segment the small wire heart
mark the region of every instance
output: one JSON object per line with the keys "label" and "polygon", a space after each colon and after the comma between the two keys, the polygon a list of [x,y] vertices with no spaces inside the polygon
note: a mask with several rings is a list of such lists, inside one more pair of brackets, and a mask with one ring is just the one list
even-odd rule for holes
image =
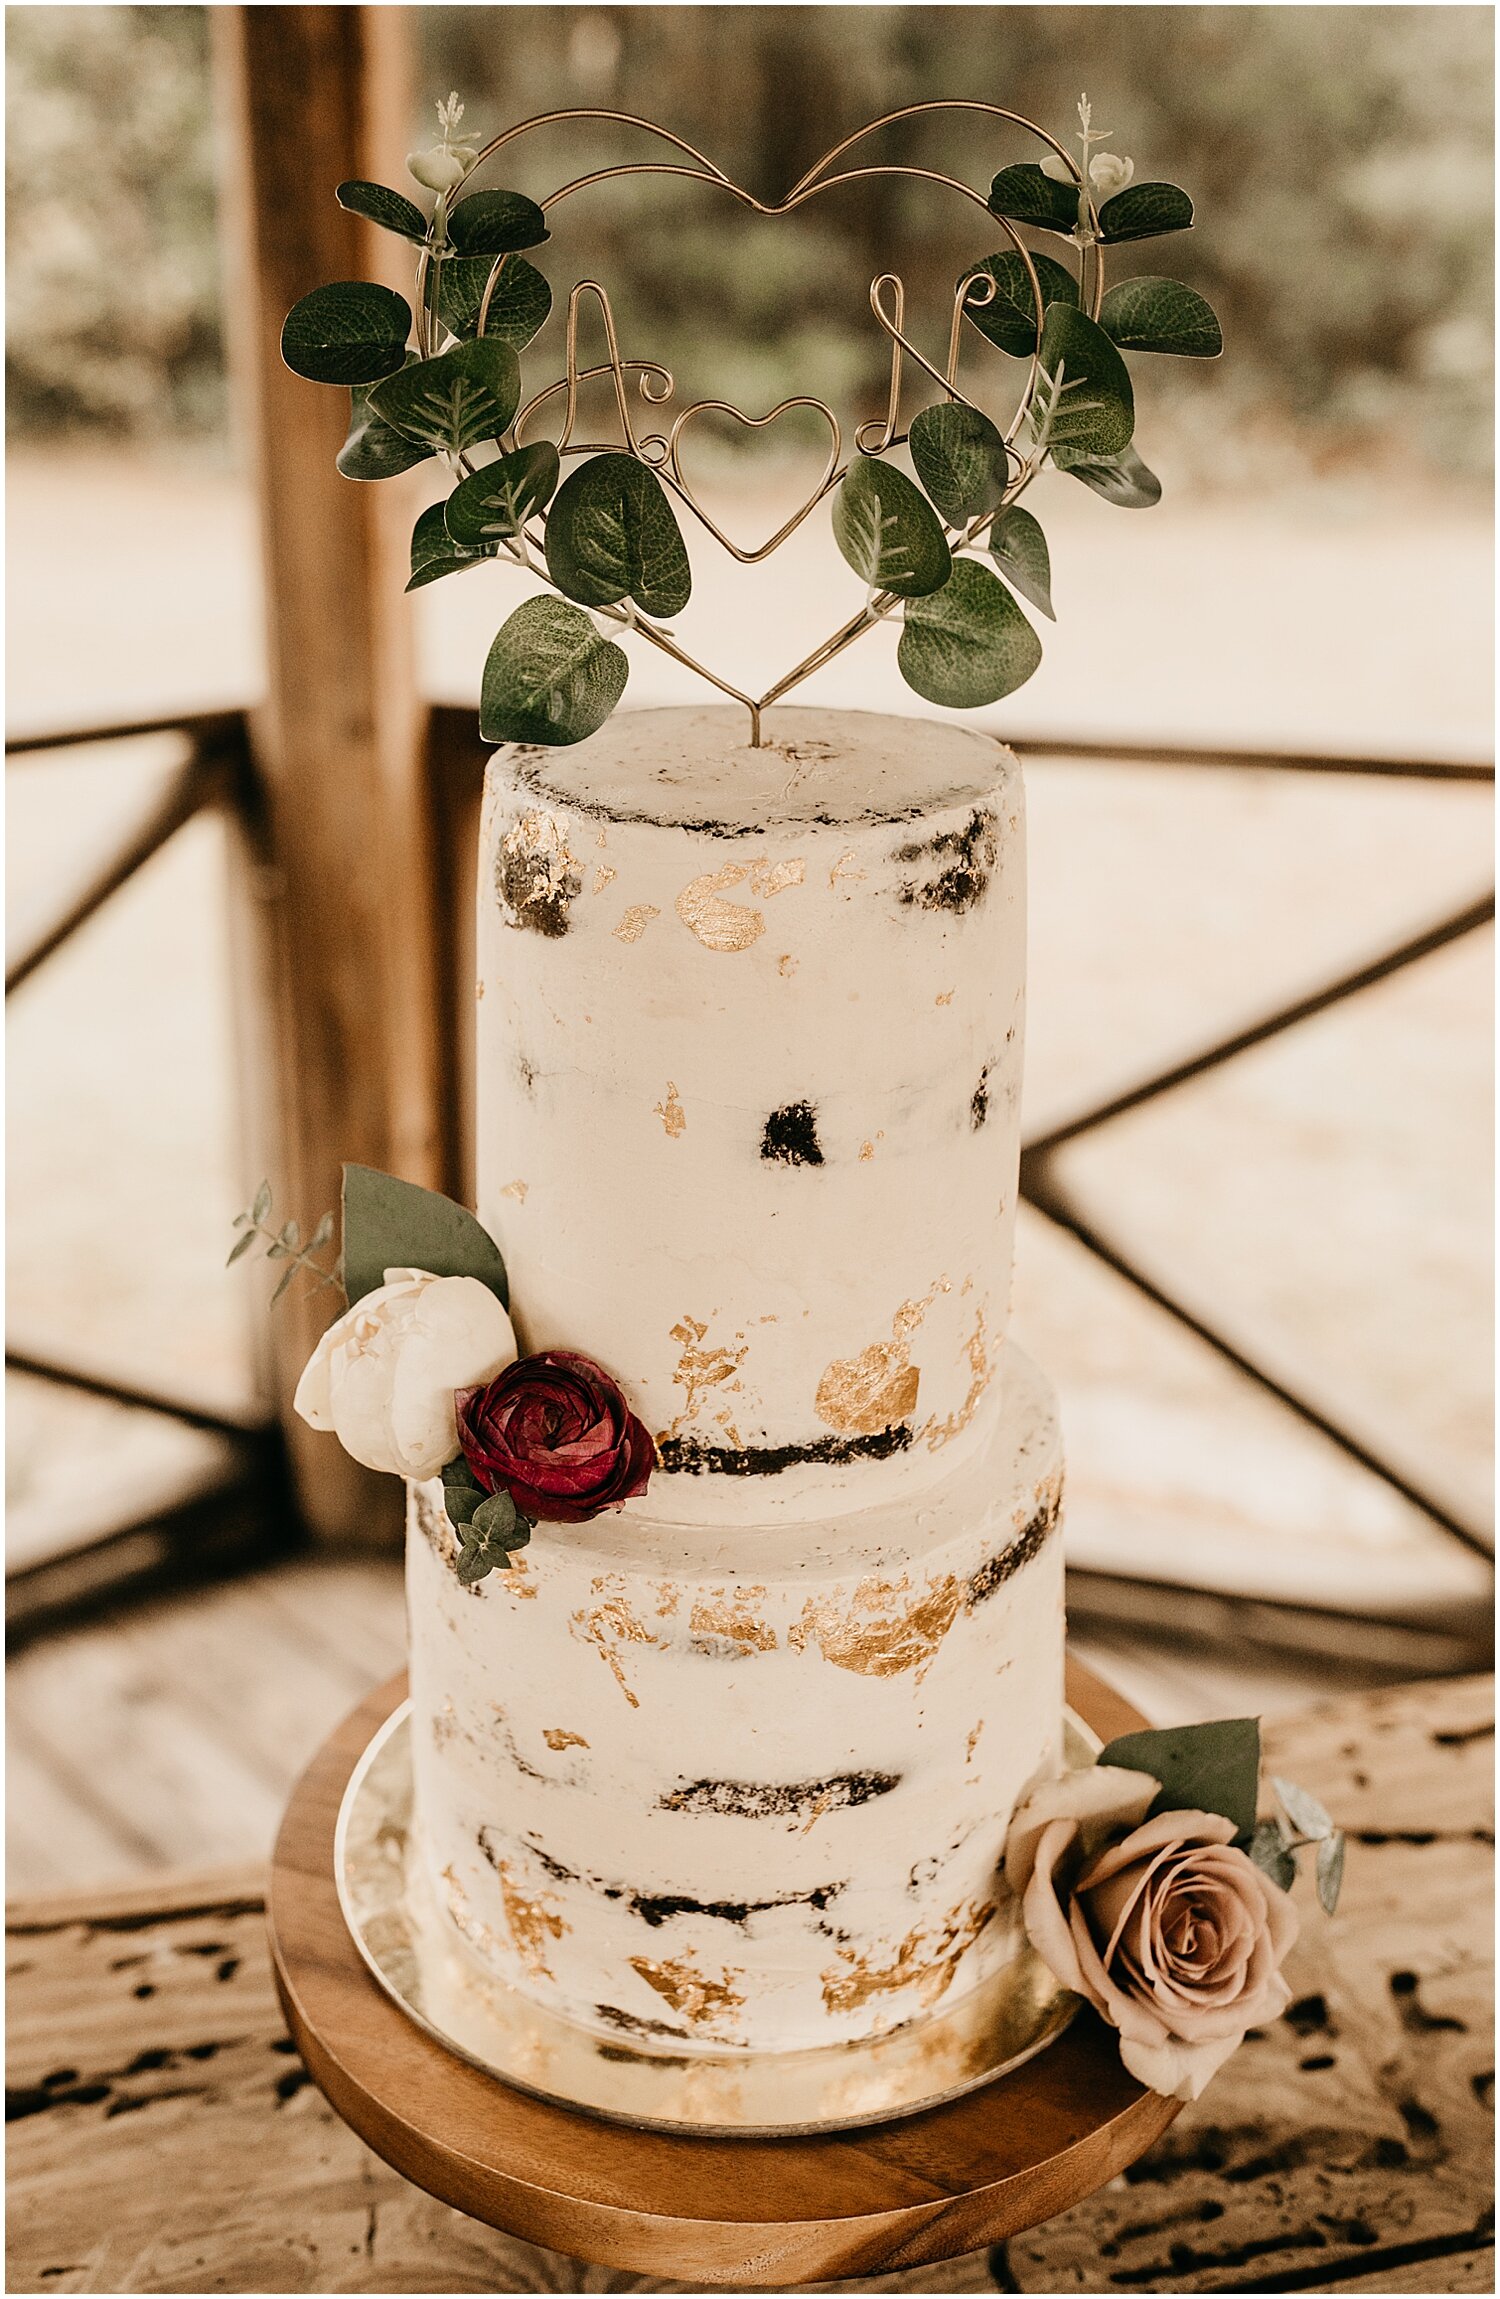
{"label": "small wire heart", "polygon": [[[641,442],[642,451],[659,450],[646,456],[707,531],[741,564],[755,564],[769,556],[801,525],[838,482],[841,475],[842,434],[837,416],[825,402],[808,395],[793,395],[760,417],[751,416],[723,399],[704,399],[690,405],[678,415],[668,436],[654,434]],[[817,487],[769,539],[753,549],[736,544],[702,507],[681,467],[681,443],[688,424],[704,413],[722,413],[746,429],[764,429],[796,407],[810,407],[827,425],[830,436],[828,457]]]}

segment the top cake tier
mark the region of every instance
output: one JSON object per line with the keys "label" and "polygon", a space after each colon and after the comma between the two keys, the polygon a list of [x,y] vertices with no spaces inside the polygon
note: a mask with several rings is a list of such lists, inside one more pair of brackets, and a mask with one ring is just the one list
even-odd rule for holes
{"label": "top cake tier", "polygon": [[990,737],[950,725],[854,712],[774,709],[757,750],[736,708],[623,713],[573,749],[504,749],[490,762],[481,845],[478,954],[478,1213],[506,1253],[522,1346],[579,1349],[613,1371],[660,1448],[648,1506],[657,1520],[733,1524],[821,1516],[918,1491],[980,1440],[998,1404],[993,1377],[1007,1318],[1018,1162],[1025,940],[1023,791],[1017,762]]}

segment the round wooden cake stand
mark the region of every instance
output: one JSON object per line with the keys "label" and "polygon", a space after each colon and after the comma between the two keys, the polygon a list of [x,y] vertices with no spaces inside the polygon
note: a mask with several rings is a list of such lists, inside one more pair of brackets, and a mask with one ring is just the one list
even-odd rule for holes
{"label": "round wooden cake stand", "polygon": [[[314,2080],[353,2131],[406,2178],[479,2221],[576,2258],[674,2280],[781,2290],[805,2282],[873,2275],[965,2254],[1049,2218],[1099,2188],[1139,2157],[1171,2123],[1179,2104],[1145,2091],[1122,2069],[1113,2033],[1085,2009],[1049,2049],[988,2087],[907,2119],[830,2136],[728,2139],[670,2134],[609,2124],[523,2094],[455,2056],[408,2019],[367,1970],[345,1926],[334,1883],[334,1828],[349,1775],[375,1731],[406,1695],[404,1675],[375,1691],[326,1743],[295,1789],[274,1852],[267,1907],[272,1957],[291,2033]],[[1138,1728],[1144,1720],[1117,1695],[1070,1661],[1069,1704],[1104,1739]]]}

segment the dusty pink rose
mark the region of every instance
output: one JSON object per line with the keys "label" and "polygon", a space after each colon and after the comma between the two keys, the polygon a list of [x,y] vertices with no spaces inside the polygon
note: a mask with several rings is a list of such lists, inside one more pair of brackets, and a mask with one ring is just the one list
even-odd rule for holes
{"label": "dusty pink rose", "polygon": [[1085,1997],[1120,2032],[1122,2061],[1137,2080],[1163,2095],[1195,2099],[1251,2027],[1279,2016],[1291,1995],[1279,1969],[1298,1931],[1293,1903],[1233,1842],[1235,1826],[1221,1815],[1183,1809],[1144,1817],[1159,1785],[1144,1774],[1099,1765],[1043,1785],[1014,1818],[1007,1842],[1006,1878],[1020,1899],[1027,1934],[1056,1979]]}
{"label": "dusty pink rose", "polygon": [[469,1467],[486,1491],[507,1490],[520,1511],[534,1520],[582,1523],[644,1491],[656,1458],[652,1437],[630,1410],[617,1383],[592,1361],[572,1351],[549,1350],[515,1362],[488,1385],[460,1391],[456,1398],[459,1443]]}

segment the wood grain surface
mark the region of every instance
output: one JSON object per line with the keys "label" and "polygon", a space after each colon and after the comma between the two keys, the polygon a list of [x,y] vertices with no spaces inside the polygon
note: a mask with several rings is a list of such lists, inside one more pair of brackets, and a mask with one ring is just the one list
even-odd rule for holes
{"label": "wood grain surface", "polygon": [[[1489,2226],[1492,2060],[1489,1978],[1492,1686],[1469,1679],[1338,1701],[1266,1728],[1269,1763],[1317,1792],[1354,1831],[1344,1905],[1329,1927],[1310,1908],[1289,1970],[1297,1995],[1292,2017],[1248,2044],[1153,2149],[1108,2187],[1005,2244],[933,2265],[851,2268],[854,2289],[926,2292],[1473,2291],[1493,2289]],[[602,2292],[672,2289],[668,2278],[608,2268],[480,2225],[404,2181],[345,2128],[308,2080],[277,2009],[254,1870],[20,1905],[10,1919],[10,2290],[102,2292]],[[904,2166],[897,2127],[856,2137],[846,2175],[853,2193]],[[729,2153],[738,2191],[765,2143],[739,2143]],[[925,2208],[940,2215],[953,2199],[927,2194]]]}

